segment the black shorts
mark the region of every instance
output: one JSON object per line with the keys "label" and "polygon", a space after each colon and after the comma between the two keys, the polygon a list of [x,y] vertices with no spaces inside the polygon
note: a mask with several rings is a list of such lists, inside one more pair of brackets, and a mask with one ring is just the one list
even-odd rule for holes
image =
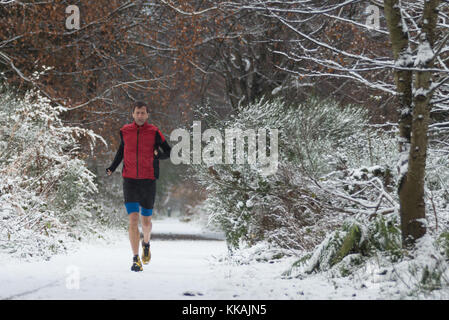
{"label": "black shorts", "polygon": [[124,178],[123,183],[124,203],[137,202],[141,205],[140,206],[146,209],[153,209],[156,193],[156,180],[146,179],[136,179]]}

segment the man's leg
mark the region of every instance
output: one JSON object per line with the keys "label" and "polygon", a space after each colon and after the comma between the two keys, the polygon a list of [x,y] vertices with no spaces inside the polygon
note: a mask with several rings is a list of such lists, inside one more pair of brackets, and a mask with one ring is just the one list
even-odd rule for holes
{"label": "man's leg", "polygon": [[144,237],[143,241],[146,243],[148,243],[149,242],[152,228],[152,219],[151,221],[152,216],[146,216],[142,215],[142,230]]}
{"label": "man's leg", "polygon": [[156,191],[156,180],[151,180],[147,185],[145,191],[146,191],[142,202],[140,203],[142,207],[141,214],[142,212],[142,229],[144,237],[143,242],[148,244],[151,237],[152,223],[153,206],[154,206]]}
{"label": "man's leg", "polygon": [[137,212],[133,212],[129,214],[129,237],[133,254],[133,256],[138,255],[139,247],[140,236],[138,228],[139,218],[139,213]]}
{"label": "man's leg", "polygon": [[151,258],[151,254],[149,242],[151,233],[152,225],[151,217],[152,213],[152,209],[148,209],[142,208],[142,223],[143,239],[144,237],[142,244],[142,260],[143,264],[148,264]]}
{"label": "man's leg", "polygon": [[146,183],[145,193],[142,198],[141,206],[142,222],[143,239],[142,246],[142,258],[143,264],[148,264],[151,258],[150,244],[149,243],[151,235],[152,225],[152,220],[153,208],[155,196],[155,180],[151,180]]}
{"label": "man's leg", "polygon": [[138,225],[139,223],[139,213],[140,209],[139,206],[138,199],[136,199],[136,182],[131,179],[124,178],[123,185],[123,190],[126,210],[128,214],[129,218],[129,238],[133,255],[133,263],[131,267],[131,271],[143,271],[142,264],[138,254],[139,250],[139,245],[140,237]]}

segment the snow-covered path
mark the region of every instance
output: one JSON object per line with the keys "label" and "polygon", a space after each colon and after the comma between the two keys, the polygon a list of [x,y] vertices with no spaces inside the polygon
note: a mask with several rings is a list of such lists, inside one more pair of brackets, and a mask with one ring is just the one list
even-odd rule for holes
{"label": "snow-covered path", "polygon": [[[209,240],[158,240],[156,236],[152,243],[152,260],[149,265],[144,266],[144,271],[139,273],[130,272],[131,258],[130,247],[126,232],[116,234],[116,239],[109,243],[99,242],[87,243],[73,253],[53,257],[50,261],[30,262],[7,261],[3,255],[0,260],[0,299],[196,299],[366,299],[379,298],[375,291],[366,289],[362,291],[349,287],[336,289],[334,285],[323,278],[291,279],[283,279],[279,276],[291,261],[237,265],[217,262],[217,257],[225,255],[227,251],[225,241]],[[199,230],[173,220],[153,222],[153,231],[164,233],[168,231],[174,233],[195,234]]]}

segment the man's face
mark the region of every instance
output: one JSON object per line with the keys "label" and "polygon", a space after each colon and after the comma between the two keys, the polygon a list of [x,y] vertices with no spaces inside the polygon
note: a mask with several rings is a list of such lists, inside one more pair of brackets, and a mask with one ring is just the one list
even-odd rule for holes
{"label": "man's face", "polygon": [[133,114],[134,121],[140,126],[147,122],[149,116],[147,112],[146,107],[142,107],[140,108],[135,108]]}

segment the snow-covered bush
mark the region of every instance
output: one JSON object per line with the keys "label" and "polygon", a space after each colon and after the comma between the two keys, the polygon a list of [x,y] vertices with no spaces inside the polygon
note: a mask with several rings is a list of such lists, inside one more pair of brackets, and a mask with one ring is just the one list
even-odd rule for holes
{"label": "snow-covered bush", "polygon": [[427,218],[428,227],[435,231],[436,233],[445,232],[449,232],[449,130],[438,133],[432,132],[430,135],[427,161],[426,165],[425,190],[425,194]]}
{"label": "snow-covered bush", "polygon": [[366,287],[365,283],[374,283],[387,295],[399,294],[402,298],[431,296],[438,297],[438,289],[449,289],[449,268],[447,256],[447,233],[436,239],[429,233],[417,241],[416,247],[412,250],[402,249],[400,228],[397,214],[393,213],[385,216],[378,216],[368,222],[361,217],[347,219],[341,228],[329,234],[324,241],[311,252],[304,253],[283,275],[288,278],[293,277],[298,277],[302,278],[312,273],[323,272],[333,279],[342,278],[348,278],[353,282],[354,288]]}
{"label": "snow-covered bush", "polygon": [[348,105],[341,108],[336,102],[329,99],[323,100],[313,97],[299,105],[288,108],[280,102],[275,111],[285,115],[282,121],[283,126],[286,130],[288,141],[285,145],[287,155],[291,161],[300,164],[303,172],[316,179],[323,177],[331,172],[389,163],[393,150],[383,131],[370,128],[367,110],[359,106]]}
{"label": "snow-covered bush", "polygon": [[235,128],[243,130],[265,128],[279,130],[279,164],[277,173],[268,176],[262,175],[256,166],[232,164],[211,166],[195,165],[195,173],[208,192],[206,203],[211,219],[221,225],[227,236],[228,244],[232,247],[237,247],[241,241],[251,244],[265,239],[285,248],[309,250],[318,244],[327,234],[341,224],[344,217],[358,210],[372,208],[370,212],[389,210],[396,205],[384,189],[384,185],[391,189],[394,184],[391,168],[395,162],[394,156],[395,150],[394,142],[389,142],[391,134],[369,126],[367,114],[363,109],[352,106],[342,108],[332,101],[312,98],[302,104],[289,106],[279,99],[272,101],[262,100],[242,108],[226,120],[221,120],[211,107],[204,106],[197,111],[207,126],[221,130]]}
{"label": "snow-covered bush", "polygon": [[97,191],[93,173],[88,170],[80,152],[79,139],[86,136],[92,148],[97,139],[103,140],[91,131],[76,127],[65,127],[59,116],[66,109],[52,105],[48,99],[33,91],[28,92],[23,98],[16,98],[14,93],[6,88],[0,88],[0,227],[0,250],[22,257],[37,256],[50,256],[65,249],[66,236],[70,235],[77,240],[85,230],[83,217],[90,215],[86,206],[90,194]]}
{"label": "snow-covered bush", "polygon": [[449,261],[449,231],[448,233],[447,231],[440,234],[436,242],[437,245],[442,255],[444,255]]}
{"label": "snow-covered bush", "polygon": [[[306,274],[318,271],[326,271],[343,261],[343,267],[345,268],[347,261],[344,261],[347,256],[351,256],[353,260],[359,264],[365,259],[381,252],[390,257],[392,261],[396,260],[402,255],[401,248],[401,237],[398,219],[396,214],[392,214],[385,216],[377,216],[368,224],[363,217],[347,219],[343,224],[342,227],[329,234],[323,242],[315,248],[313,255],[309,255],[307,259],[300,259],[294,264],[293,268],[303,266],[303,270]],[[354,255],[358,258],[354,260]]]}

